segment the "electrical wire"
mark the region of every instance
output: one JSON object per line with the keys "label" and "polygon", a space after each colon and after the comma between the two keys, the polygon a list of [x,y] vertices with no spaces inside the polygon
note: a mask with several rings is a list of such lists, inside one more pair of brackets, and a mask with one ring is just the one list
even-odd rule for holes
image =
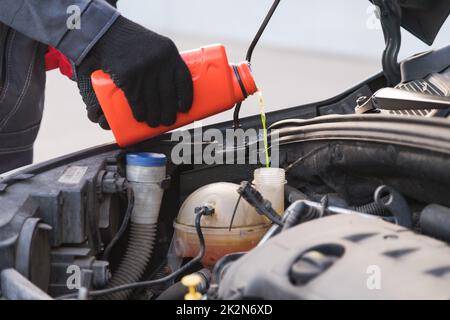
{"label": "electrical wire", "polygon": [[231,231],[232,227],[239,204],[242,197],[242,196],[240,193],[239,196],[236,202],[231,219],[229,227],[229,232]]}
{"label": "electrical wire", "polygon": [[[266,28],[278,6],[281,0],[275,0],[272,5],[267,14],[256,34],[251,43],[247,51],[246,57],[246,61],[251,64],[252,55],[255,48]],[[240,102],[235,105],[233,117],[234,129],[236,129],[240,127],[239,115],[242,103]]]}
{"label": "electrical wire", "polygon": [[128,183],[127,190],[127,194],[128,202],[126,212],[121,225],[118,231],[114,236],[105,249],[103,254],[102,257],[103,260],[108,261],[109,255],[111,251],[116,244],[118,242],[125,232],[128,226],[134,206],[134,200],[135,202],[134,193],[132,188]]}
{"label": "electrical wire", "polygon": [[[174,279],[190,269],[194,266],[201,261],[205,254],[205,242],[201,227],[201,220],[202,216],[206,214],[206,208],[203,206],[203,210],[199,210],[195,215],[195,226],[199,242],[200,247],[199,252],[196,257],[195,257],[178,270],[167,276],[162,278],[153,280],[130,283],[123,285],[111,288],[91,291],[87,295],[91,297],[96,297],[111,294],[120,291],[139,288],[148,287],[165,283]],[[79,293],[75,293],[69,294],[57,298],[58,300],[67,299],[72,299],[77,297]]]}
{"label": "electrical wire", "polygon": [[290,164],[285,168],[285,172],[287,172],[300,163],[304,161],[304,160],[329,147],[329,145],[325,145],[316,148],[310,151],[306,154],[305,155],[300,157],[296,160]]}

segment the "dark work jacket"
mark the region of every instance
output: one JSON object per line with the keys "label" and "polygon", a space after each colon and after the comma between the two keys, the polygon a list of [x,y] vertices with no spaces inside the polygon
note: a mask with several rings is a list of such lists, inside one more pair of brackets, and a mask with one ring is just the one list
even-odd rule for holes
{"label": "dark work jacket", "polygon": [[[76,64],[79,64],[99,38],[106,32],[119,15],[115,9],[103,0],[0,0],[0,173],[28,164],[32,162],[33,147],[39,128],[43,112],[45,81],[45,56],[48,46],[57,48]],[[80,12],[79,24],[74,23],[76,16]]]}

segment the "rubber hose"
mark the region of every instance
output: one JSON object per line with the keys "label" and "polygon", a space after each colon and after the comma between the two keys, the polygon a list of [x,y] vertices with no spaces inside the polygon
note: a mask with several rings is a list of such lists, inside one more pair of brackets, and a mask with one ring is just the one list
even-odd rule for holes
{"label": "rubber hose", "polygon": [[307,196],[296,188],[286,184],[284,190],[285,199],[290,203],[292,203],[299,200],[309,200]]}
{"label": "rubber hose", "polygon": [[312,207],[302,200],[298,200],[289,206],[285,212],[283,221],[284,223],[282,230],[286,230],[296,225],[316,219],[321,217],[322,213],[316,208]]}
{"label": "rubber hose", "polygon": [[[154,247],[156,236],[156,224],[138,224],[131,222],[130,227],[130,235],[126,251],[120,263],[111,280],[108,284],[107,288],[111,288],[139,281],[143,275],[150,260]],[[100,299],[109,300],[126,300],[131,294],[133,290],[125,290],[116,292],[100,297]]]}
{"label": "rubber hose", "polygon": [[389,216],[391,215],[389,211],[385,208],[374,202],[365,205],[353,207],[351,209],[358,212],[373,215],[385,217],[385,216]]}
{"label": "rubber hose", "polygon": [[160,294],[156,300],[184,300],[185,295],[188,293],[188,289],[181,282],[177,282],[171,286],[162,293]]}

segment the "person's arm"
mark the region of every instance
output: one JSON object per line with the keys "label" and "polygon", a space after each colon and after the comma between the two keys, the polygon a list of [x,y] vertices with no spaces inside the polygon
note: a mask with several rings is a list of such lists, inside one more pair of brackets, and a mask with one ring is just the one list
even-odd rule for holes
{"label": "person's arm", "polygon": [[[115,21],[119,15],[116,9],[103,0],[0,0],[0,21],[12,28],[38,41],[49,45],[56,48],[77,64],[81,62],[88,52],[110,27]],[[73,28],[70,24],[79,8],[81,15],[79,29]]]}
{"label": "person's arm", "polygon": [[[101,128],[107,128],[108,124],[98,103],[90,79],[92,72],[102,70],[110,74],[115,84],[124,91],[135,117],[137,121],[144,122],[153,127],[163,124],[167,126],[174,123],[178,112],[186,112],[190,109],[193,99],[193,87],[192,78],[188,68],[179,53],[176,46],[170,39],[149,30],[120,15],[106,0],[0,0],[0,22],[36,40],[57,48],[77,65],[76,72],[77,81],[83,100],[87,106],[89,119],[100,124]],[[79,28],[71,28],[70,23],[73,6],[80,8],[81,18]],[[107,0],[114,4],[116,0]]]}

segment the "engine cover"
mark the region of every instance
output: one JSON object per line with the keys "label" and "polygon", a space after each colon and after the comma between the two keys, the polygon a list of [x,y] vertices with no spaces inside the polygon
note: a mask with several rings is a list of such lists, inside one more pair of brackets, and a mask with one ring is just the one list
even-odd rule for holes
{"label": "engine cover", "polygon": [[415,233],[409,230],[376,218],[350,214],[331,216],[300,225],[280,234],[242,257],[227,268],[219,284],[218,295],[220,299],[445,299],[450,299],[450,249],[447,244]]}
{"label": "engine cover", "polygon": [[[440,73],[433,73],[423,79],[419,80],[414,80],[404,83],[397,85],[396,88],[410,92],[417,92],[422,93],[428,95],[450,97],[450,68],[445,68],[447,69]],[[435,109],[410,109],[406,110],[381,110],[382,113],[394,114],[395,115],[418,116],[426,116],[431,117],[436,116],[443,112],[443,110]]]}

